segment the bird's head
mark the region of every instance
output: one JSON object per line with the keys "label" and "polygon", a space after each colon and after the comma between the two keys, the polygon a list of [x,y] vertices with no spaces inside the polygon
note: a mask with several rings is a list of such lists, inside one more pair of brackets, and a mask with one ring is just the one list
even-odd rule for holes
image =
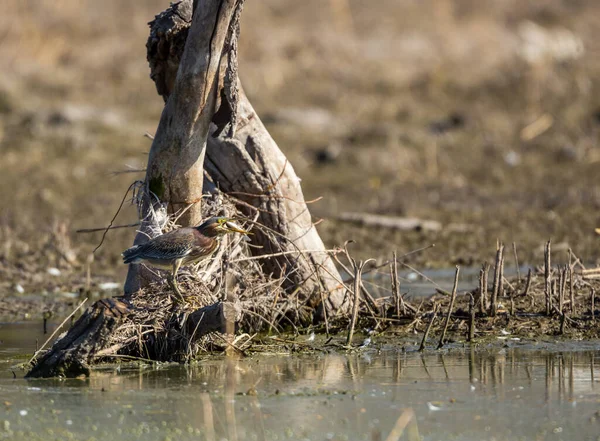
{"label": "bird's head", "polygon": [[247,235],[252,233],[243,229],[238,225],[230,218],[226,217],[212,217],[196,228],[204,235],[210,237],[216,237],[235,232]]}

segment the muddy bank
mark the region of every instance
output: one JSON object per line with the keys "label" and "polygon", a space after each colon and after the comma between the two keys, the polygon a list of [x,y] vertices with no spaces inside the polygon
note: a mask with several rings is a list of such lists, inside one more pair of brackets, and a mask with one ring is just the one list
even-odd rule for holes
{"label": "muddy bank", "polygon": [[[543,254],[543,243],[550,238],[573,249],[585,263],[595,264],[600,255],[595,229],[600,198],[597,176],[599,117],[599,68],[593,55],[598,4],[589,0],[566,6],[558,0],[538,4],[500,5],[492,1],[460,3],[429,0],[410,4],[383,1],[376,9],[350,2],[347,19],[338,22],[339,13],[318,1],[298,3],[273,1],[245,5],[240,44],[240,70],[249,98],[301,178],[307,201],[324,197],[310,206],[327,246],[340,246],[348,239],[357,240],[357,257],[387,257],[396,249],[401,254],[435,243],[436,248],[410,256],[409,262],[430,268],[445,268],[454,264],[475,265],[494,259],[496,239],[518,244],[521,263],[535,263]],[[29,294],[36,294],[46,281],[30,281],[27,274],[45,275],[52,266],[64,272],[69,292],[78,291],[90,254],[103,233],[77,234],[75,229],[107,226],[130,182],[142,176],[150,143],[142,134],[154,132],[163,104],[148,76],[144,44],[148,34],[147,22],[166,5],[149,1],[129,16],[118,1],[106,2],[105,17],[95,8],[71,1],[43,13],[24,14],[18,0],[9,1],[3,20],[17,24],[2,49],[4,60],[0,106],[1,186],[12,190],[0,193],[0,270],[11,269],[11,274],[1,273],[0,294],[14,294],[18,284]],[[337,220],[345,210],[413,217],[440,222],[440,231],[398,231],[360,227]],[[96,256],[90,272],[111,282],[124,280],[119,253],[131,244],[135,228],[112,231]],[[127,207],[115,221],[120,225],[136,222],[135,207]],[[13,271],[35,256],[35,266],[27,264],[21,277]],[[41,39],[26,30],[39,28],[47,38]],[[90,58],[90,46],[99,52]]]}

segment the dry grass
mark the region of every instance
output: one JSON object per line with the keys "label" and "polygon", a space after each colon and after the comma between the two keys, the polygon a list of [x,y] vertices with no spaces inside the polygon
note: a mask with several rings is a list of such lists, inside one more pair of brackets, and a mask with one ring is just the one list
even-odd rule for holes
{"label": "dry grass", "polygon": [[[394,345],[408,345],[418,335],[421,340],[420,350],[449,347],[461,342],[484,343],[502,341],[506,339],[532,341],[549,336],[560,336],[575,340],[598,337],[600,320],[595,294],[600,288],[600,268],[586,269],[574,254],[569,265],[541,266],[524,277],[506,279],[502,277],[504,263],[501,252],[496,262],[492,279],[489,266],[485,267],[480,277],[494,282],[490,285],[482,281],[485,290],[478,289],[468,292],[457,292],[459,273],[458,266],[452,294],[437,288],[437,294],[427,298],[408,299],[403,296],[399,302],[396,292],[373,299],[361,282],[362,262],[355,262],[345,249],[334,251],[353,264],[359,279],[347,284],[354,311],[351,316],[338,316],[327,324],[312,328],[301,315],[302,305],[294,294],[288,296],[281,288],[281,280],[271,280],[263,275],[255,260],[233,257],[226,269],[214,265],[218,260],[190,271],[185,275],[186,309],[175,312],[165,284],[156,284],[135,294],[130,301],[134,311],[111,336],[109,344],[96,355],[96,359],[119,358],[189,362],[208,352],[232,349],[244,356],[251,352],[322,351],[330,349],[352,350],[369,346],[372,338],[382,344],[392,337]],[[188,322],[192,311],[226,300],[240,307],[235,329],[228,335],[210,334],[198,339]],[[323,344],[298,336],[311,332],[326,332],[329,339]],[[239,244],[230,243],[221,251],[234,257],[239,249]],[[351,342],[355,327],[362,336],[361,343]],[[435,320],[441,314],[444,320]]]}
{"label": "dry grass", "polygon": [[[188,321],[196,310],[223,302],[234,303],[241,313],[234,326],[249,333],[268,332],[280,333],[285,329],[294,329],[311,321],[313,310],[296,292],[289,294],[282,288],[284,280],[270,277],[263,272],[259,260],[268,256],[251,257],[249,242],[241,235],[223,237],[221,245],[213,258],[204,260],[190,267],[182,268],[178,274],[179,285],[183,290],[186,302],[184,308],[176,310],[172,298],[172,289],[166,281],[165,273],[155,269],[158,278],[156,282],[132,295],[129,301],[133,311],[110,337],[107,347],[96,357],[106,357],[116,354],[158,360],[171,360],[188,361],[193,359],[221,337],[198,339],[196,335],[202,317],[195,326]],[[237,218],[249,231],[268,228],[253,220],[245,218],[237,211],[233,202],[225,195],[218,192],[203,201],[203,216],[207,217],[224,215]],[[176,213],[166,219],[161,228],[157,223],[156,234],[177,228],[177,220],[181,213]],[[136,198],[141,206],[143,197],[137,193]],[[234,342],[224,343],[239,349],[238,345]]]}

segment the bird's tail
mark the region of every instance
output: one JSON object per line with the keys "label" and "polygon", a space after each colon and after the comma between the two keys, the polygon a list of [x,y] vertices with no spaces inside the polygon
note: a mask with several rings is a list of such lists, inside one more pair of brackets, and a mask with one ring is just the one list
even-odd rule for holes
{"label": "bird's tail", "polygon": [[123,263],[128,264],[132,263],[136,263],[140,261],[138,254],[139,249],[139,245],[134,245],[126,250],[122,253],[123,259]]}

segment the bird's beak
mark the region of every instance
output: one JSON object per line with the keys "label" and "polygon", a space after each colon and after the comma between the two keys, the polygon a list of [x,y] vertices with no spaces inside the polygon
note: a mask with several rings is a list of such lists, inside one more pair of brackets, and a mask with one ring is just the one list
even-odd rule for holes
{"label": "bird's beak", "polygon": [[239,226],[233,222],[229,221],[225,223],[227,228],[230,232],[235,232],[247,235],[251,235],[254,234],[250,232],[243,229]]}

